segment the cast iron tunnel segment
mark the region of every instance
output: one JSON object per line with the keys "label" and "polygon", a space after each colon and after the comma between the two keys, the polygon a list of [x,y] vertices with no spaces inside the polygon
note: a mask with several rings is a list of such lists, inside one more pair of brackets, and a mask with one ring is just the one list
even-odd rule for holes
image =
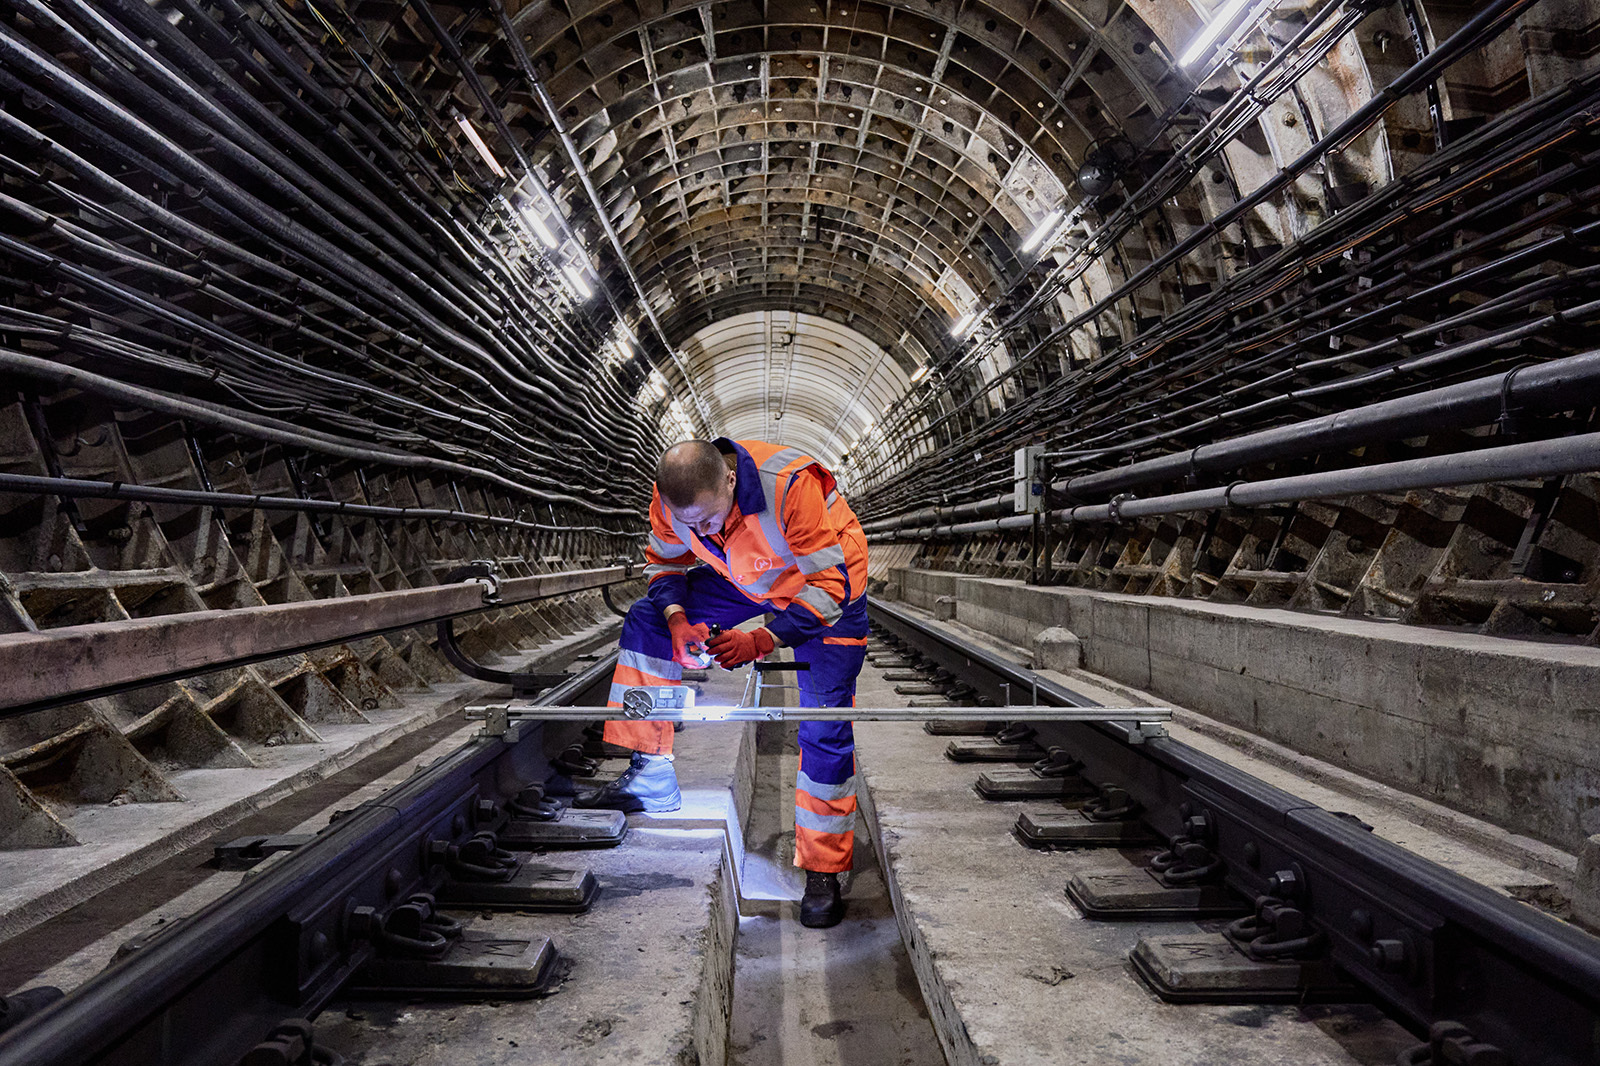
{"label": "cast iron tunnel segment", "polygon": [[[1131,744],[1119,723],[1042,721],[1030,723],[1044,747],[1064,747],[1084,764],[1082,775],[1092,782],[1114,782],[1117,794],[1142,808],[1142,819],[1179,848],[1202,843],[1224,886],[1259,905],[1252,922],[1292,901],[1300,936],[1317,939],[1333,969],[1365,990],[1425,1041],[1406,1062],[1507,1062],[1519,1065],[1595,1061],[1600,1044],[1600,939],[1491,890],[1370,833],[1370,828],[1309,803],[1166,735]],[[937,628],[902,608],[874,602],[869,609],[876,632],[970,685],[984,703],[1001,703],[1008,691],[1036,691],[1036,704],[1092,709],[1094,700]],[[991,708],[958,708],[959,715],[974,718]]]}

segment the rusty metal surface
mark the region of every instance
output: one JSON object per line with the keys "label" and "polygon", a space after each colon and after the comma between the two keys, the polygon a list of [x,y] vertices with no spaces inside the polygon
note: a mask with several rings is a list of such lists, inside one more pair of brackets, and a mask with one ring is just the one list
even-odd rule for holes
{"label": "rusty metal surface", "polygon": [[483,586],[472,583],[246,608],[61,627],[44,632],[0,636],[0,661],[7,664],[6,678],[0,686],[0,708],[16,709],[85,698],[124,686],[183,676],[197,671],[241,664],[474,612],[598,587],[627,579],[629,569],[621,566],[509,579],[502,584],[498,602],[486,603]]}

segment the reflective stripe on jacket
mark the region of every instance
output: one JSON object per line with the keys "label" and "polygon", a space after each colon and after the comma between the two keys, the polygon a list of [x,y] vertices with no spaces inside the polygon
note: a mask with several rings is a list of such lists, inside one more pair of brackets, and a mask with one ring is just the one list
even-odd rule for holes
{"label": "reflective stripe on jacket", "polygon": [[827,470],[798,449],[756,441],[731,441],[724,438],[715,442],[721,451],[736,456],[735,506],[724,528],[721,550],[676,521],[656,492],[651,505],[652,534],[645,549],[649,581],[670,587],[697,561],[710,565],[753,601],[768,604],[788,616],[773,624],[773,633],[790,645],[839,620],[842,605],[859,597],[866,589],[867,547],[861,526]]}

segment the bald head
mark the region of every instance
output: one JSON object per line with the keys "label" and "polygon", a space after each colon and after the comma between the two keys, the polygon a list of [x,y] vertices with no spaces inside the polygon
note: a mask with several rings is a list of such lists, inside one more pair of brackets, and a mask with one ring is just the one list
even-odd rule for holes
{"label": "bald head", "polygon": [[663,454],[656,471],[656,487],[664,503],[677,519],[701,535],[720,532],[733,503],[735,478],[717,447],[709,441],[691,440],[674,445]]}

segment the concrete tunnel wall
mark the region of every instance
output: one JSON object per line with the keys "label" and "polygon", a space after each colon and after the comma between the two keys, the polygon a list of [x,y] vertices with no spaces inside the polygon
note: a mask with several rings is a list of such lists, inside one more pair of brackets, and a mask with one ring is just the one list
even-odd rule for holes
{"label": "concrete tunnel wall", "polygon": [[1280,610],[1103,593],[902,567],[890,571],[887,595],[929,610],[940,596],[955,597],[955,620],[1024,647],[1047,626],[1067,627],[1082,641],[1083,667],[1289,747],[1570,851],[1580,850],[1586,836],[1600,833],[1600,650]]}

